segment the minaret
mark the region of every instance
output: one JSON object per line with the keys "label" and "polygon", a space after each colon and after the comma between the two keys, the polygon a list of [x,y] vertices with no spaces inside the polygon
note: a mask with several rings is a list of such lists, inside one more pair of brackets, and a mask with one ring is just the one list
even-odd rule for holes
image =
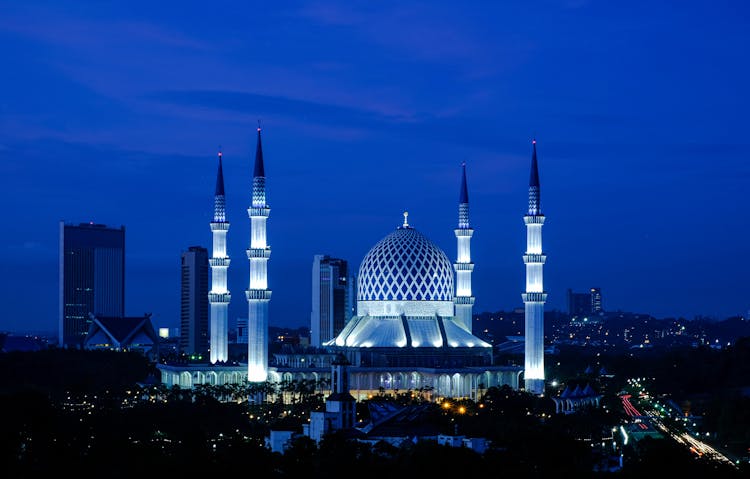
{"label": "minaret", "polygon": [[547,296],[543,287],[543,266],[546,260],[546,256],[542,249],[542,227],[546,217],[541,213],[540,186],[537,161],[536,142],[534,138],[529,190],[529,201],[528,214],[524,216],[527,232],[527,247],[523,259],[526,266],[526,291],[522,296],[525,306],[525,364],[524,368],[525,390],[542,396],[544,392],[544,306]]}
{"label": "minaret", "polygon": [[250,247],[246,250],[249,262],[249,287],[246,293],[248,305],[248,382],[261,382],[266,380],[268,375],[268,309],[272,291],[268,289],[267,272],[267,264],[270,256],[271,250],[267,243],[266,224],[270,211],[266,201],[265,175],[261,139],[261,128],[258,127],[257,145],[253,176],[252,191],[252,203],[248,211],[251,222],[251,228]]}
{"label": "minaret", "polygon": [[472,332],[472,310],[475,299],[472,295],[471,284],[471,276],[474,265],[471,261],[470,242],[474,231],[469,222],[469,205],[465,163],[462,163],[462,176],[458,212],[458,227],[454,230],[457,241],[457,259],[454,267],[456,274],[456,291],[454,299],[456,321],[459,325],[470,333]]}
{"label": "minaret", "polygon": [[213,365],[218,362],[226,362],[228,358],[228,306],[231,296],[227,288],[227,271],[231,260],[227,255],[226,239],[230,223],[226,221],[224,182],[222,164],[222,153],[218,152],[218,168],[214,204],[214,215],[210,225],[213,247],[212,256],[209,261],[211,272],[211,289],[209,293],[210,313],[210,361]]}

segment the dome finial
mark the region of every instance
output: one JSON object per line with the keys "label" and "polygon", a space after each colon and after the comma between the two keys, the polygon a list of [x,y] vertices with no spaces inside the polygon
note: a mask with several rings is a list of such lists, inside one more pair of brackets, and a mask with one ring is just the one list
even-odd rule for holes
{"label": "dome finial", "polygon": [[405,228],[409,228],[408,219],[408,211],[404,211],[403,216],[404,216],[404,220],[403,227]]}

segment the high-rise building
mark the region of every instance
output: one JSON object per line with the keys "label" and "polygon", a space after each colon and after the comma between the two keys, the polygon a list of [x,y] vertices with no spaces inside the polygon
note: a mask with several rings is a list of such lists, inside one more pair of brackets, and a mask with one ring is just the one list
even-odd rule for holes
{"label": "high-rise building", "polygon": [[59,321],[58,340],[61,347],[82,347],[91,322],[89,313],[104,316],[123,317],[125,313],[125,227],[114,228],[101,224],[90,223],[70,224],[60,221],[59,230]]}
{"label": "high-rise building", "polygon": [[246,251],[249,262],[249,285],[246,291],[246,296],[248,303],[248,371],[247,380],[251,382],[264,382],[268,377],[268,335],[269,305],[271,297],[271,291],[268,287],[268,274],[267,264],[271,253],[271,249],[267,242],[266,225],[270,212],[270,208],[266,200],[266,181],[261,140],[261,130],[258,126],[257,144],[253,174],[251,207],[247,209],[251,224],[250,230],[250,246]]}
{"label": "high-rise building", "polygon": [[603,311],[602,306],[602,302],[601,289],[598,287],[593,287],[590,289],[591,311],[593,314],[597,314]]}
{"label": "high-rise building", "polygon": [[236,323],[236,344],[248,344],[248,318],[237,318]]}
{"label": "high-rise building", "polygon": [[576,318],[585,317],[603,312],[602,303],[601,289],[597,287],[592,287],[588,292],[582,293],[575,292],[571,289],[568,289],[567,298],[568,313],[571,318]]}
{"label": "high-rise building", "polygon": [[209,347],[209,320],[208,316],[209,306],[208,298],[209,272],[208,250],[200,246],[191,246],[188,250],[183,252],[181,258],[181,296],[180,351],[190,355],[207,355]]}
{"label": "high-rise building", "polygon": [[214,201],[214,215],[210,225],[212,233],[212,257],[209,261],[211,269],[211,289],[209,293],[210,313],[210,361],[213,365],[218,362],[226,362],[228,358],[228,306],[231,299],[231,295],[227,287],[227,271],[230,263],[230,259],[227,254],[227,235],[230,224],[226,219],[224,182],[222,164],[222,153],[219,151],[217,177]]}
{"label": "high-rise building", "polygon": [[523,260],[526,266],[526,291],[522,296],[525,306],[525,363],[524,370],[525,390],[540,395],[544,393],[545,382],[544,359],[544,305],[548,296],[543,287],[543,267],[546,261],[546,256],[543,252],[542,245],[542,227],[545,221],[545,217],[541,210],[541,195],[537,159],[536,140],[533,140],[533,149],[529,189],[528,213],[524,217],[527,233],[527,245]]}
{"label": "high-rise building", "polygon": [[347,261],[339,258],[334,258],[327,255],[315,255],[313,260],[312,277],[311,346],[321,347],[323,343],[335,338],[341,331],[349,319],[354,315],[355,285],[354,277],[350,274]]}
{"label": "high-rise building", "polygon": [[584,317],[591,314],[592,299],[590,293],[575,293],[572,289],[568,289],[567,299],[568,313],[571,318],[576,317]]}

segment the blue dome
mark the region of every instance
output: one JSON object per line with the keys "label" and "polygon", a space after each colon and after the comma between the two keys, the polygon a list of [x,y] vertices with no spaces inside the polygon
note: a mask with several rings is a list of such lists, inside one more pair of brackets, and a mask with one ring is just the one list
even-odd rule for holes
{"label": "blue dome", "polygon": [[454,280],[452,266],[445,253],[427,238],[416,230],[408,226],[401,227],[378,242],[365,256],[359,268],[357,301],[452,301],[454,294]]}

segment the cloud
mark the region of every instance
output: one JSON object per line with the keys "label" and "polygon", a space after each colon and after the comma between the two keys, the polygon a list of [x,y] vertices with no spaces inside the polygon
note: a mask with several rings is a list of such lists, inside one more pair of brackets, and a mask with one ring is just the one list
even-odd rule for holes
{"label": "cloud", "polygon": [[414,58],[426,61],[445,63],[466,62],[467,66],[480,61],[483,69],[488,64],[482,60],[488,60],[490,56],[482,42],[466,29],[462,29],[453,13],[439,11],[433,3],[422,5],[417,4],[385,6],[379,1],[375,7],[368,3],[355,4],[335,5],[328,3],[311,3],[296,12],[302,17],[324,25],[348,28],[372,43],[386,47],[393,52],[405,53]]}
{"label": "cloud", "polygon": [[148,22],[129,20],[86,19],[58,13],[53,14],[47,11],[36,10],[27,12],[6,14],[0,17],[0,30],[30,38],[57,46],[63,46],[85,51],[99,50],[117,45],[159,47],[199,50],[210,50],[209,44],[174,30]]}

